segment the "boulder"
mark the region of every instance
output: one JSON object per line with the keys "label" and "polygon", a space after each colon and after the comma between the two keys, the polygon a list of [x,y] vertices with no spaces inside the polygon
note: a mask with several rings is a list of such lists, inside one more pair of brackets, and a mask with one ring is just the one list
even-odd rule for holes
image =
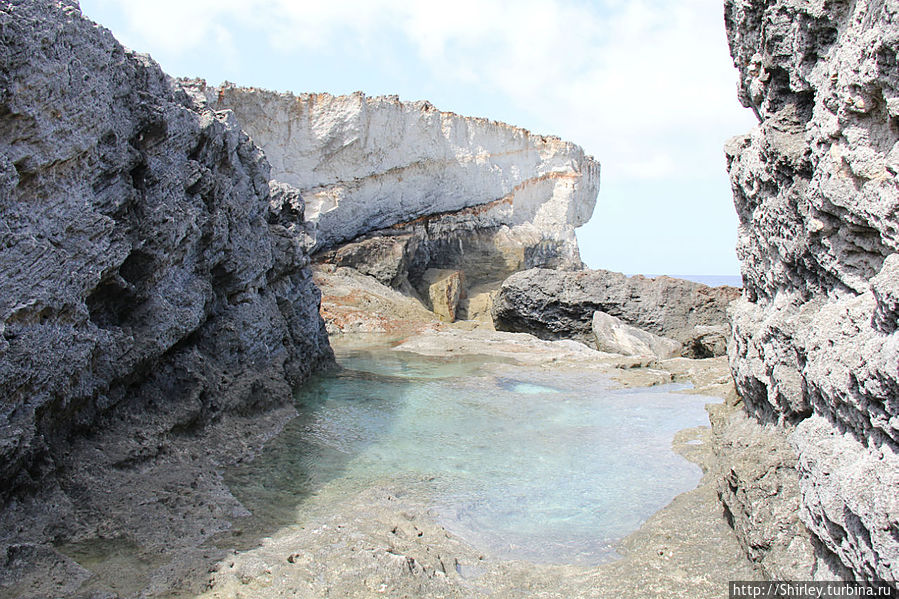
{"label": "boulder", "polygon": [[444,322],[452,322],[456,320],[460,300],[463,296],[464,284],[463,274],[459,270],[437,269],[429,269],[425,274],[422,280],[422,291],[427,300],[428,307]]}
{"label": "boulder", "polygon": [[317,257],[316,262],[324,264],[331,264],[337,267],[348,267],[375,278],[384,285],[399,288],[408,281],[409,246],[412,235],[390,235],[367,237],[343,245],[334,250],[323,253]]}
{"label": "boulder", "polygon": [[595,339],[596,348],[600,351],[625,355],[651,355],[663,360],[680,355],[681,344],[674,340],[658,336],[626,324],[619,319],[603,312],[598,311],[593,314],[592,329]]}
{"label": "boulder", "polygon": [[[530,333],[544,339],[571,338],[595,347],[596,342],[592,330],[593,314],[598,311],[617,317],[626,324],[659,336],[668,337],[684,345],[694,336],[696,326],[727,326],[727,304],[741,295],[738,289],[727,287],[710,287],[697,283],[663,276],[652,279],[640,276],[628,277],[622,274],[603,270],[565,271],[545,269],[531,269],[513,275],[504,281],[494,303],[494,324],[498,330]],[[724,349],[718,346],[716,356]]]}

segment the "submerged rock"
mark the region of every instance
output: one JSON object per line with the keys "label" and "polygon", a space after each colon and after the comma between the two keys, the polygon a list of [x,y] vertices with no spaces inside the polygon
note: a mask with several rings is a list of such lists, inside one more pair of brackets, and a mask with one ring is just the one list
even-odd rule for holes
{"label": "submerged rock", "polygon": [[[727,0],[726,19],[731,52],[741,77],[740,100],[757,113],[761,124],[748,135],[729,141],[726,152],[740,226],[738,244],[746,292],[733,306],[733,343],[729,355],[738,390],[754,420],[783,428],[795,453],[799,484],[781,488],[780,493],[798,492],[799,515],[817,551],[817,566],[827,562],[834,572],[847,567],[854,578],[896,580],[899,576],[899,336],[896,332],[897,251],[899,247],[899,164],[899,30],[896,19],[899,7],[895,0],[811,3]],[[782,568],[770,563],[793,560],[792,541],[760,530],[757,544],[783,559],[759,557],[771,572]],[[732,500],[724,482],[721,491],[736,521],[764,511],[769,498],[762,494]],[[737,529],[753,530],[754,522],[735,522]]]}
{"label": "submerged rock", "polygon": [[69,433],[90,430],[99,416],[117,405],[166,407],[166,415],[148,423],[122,464],[140,463],[159,453],[171,431],[192,431],[222,412],[249,412],[289,398],[292,387],[333,358],[318,310],[319,300],[295,226],[302,223],[303,205],[298,195],[283,187],[269,189],[269,167],[261,151],[239,127],[233,115],[199,106],[148,57],[126,50],[106,30],[83,18],[75,1],[41,0],[0,4],[3,39],[0,66],[0,424],[0,497],[41,480],[71,441]]}
{"label": "submerged rock", "polygon": [[698,352],[693,346],[711,326],[720,326],[727,322],[726,309],[728,302],[739,296],[739,290],[727,287],[711,288],[698,283],[667,277],[650,279],[640,276],[628,277],[622,274],[601,270],[570,272],[542,269],[531,269],[511,276],[503,284],[494,302],[493,315],[497,330],[528,332],[544,339],[573,338],[594,347],[596,343],[592,327],[594,313],[598,311],[614,316],[629,325],[658,336],[667,337],[687,346],[690,357],[707,357],[721,354],[723,348],[718,343],[702,346]]}

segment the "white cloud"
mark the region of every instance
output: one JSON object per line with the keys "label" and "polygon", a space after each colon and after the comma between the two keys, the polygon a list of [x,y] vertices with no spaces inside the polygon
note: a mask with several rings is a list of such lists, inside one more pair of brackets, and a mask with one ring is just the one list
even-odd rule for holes
{"label": "white cloud", "polygon": [[125,15],[128,25],[126,30],[113,32],[128,46],[139,51],[167,52],[172,53],[187,52],[205,44],[221,41],[223,29],[228,29],[222,22],[225,17],[243,17],[250,9],[250,4],[236,0],[156,0],[149,2],[134,0],[94,0],[96,5],[105,10],[117,8]]}
{"label": "white cloud", "polygon": [[716,159],[727,133],[744,131],[750,122],[734,100],[734,75],[724,44],[721,0],[606,0],[598,3],[573,0],[456,0],[450,4],[396,0],[341,0],[328,2],[300,0],[178,0],[132,1],[94,0],[102,4],[118,6],[127,16],[130,31],[120,32],[126,44],[156,53],[185,53],[207,44],[219,44],[225,56],[234,59],[234,37],[251,34],[266,40],[275,51],[305,55],[347,45],[361,52],[376,52],[398,36],[417,51],[417,58],[440,84],[463,85],[495,94],[530,114],[542,130],[580,143],[604,162],[606,172],[637,179],[676,175],[701,176],[709,160]]}

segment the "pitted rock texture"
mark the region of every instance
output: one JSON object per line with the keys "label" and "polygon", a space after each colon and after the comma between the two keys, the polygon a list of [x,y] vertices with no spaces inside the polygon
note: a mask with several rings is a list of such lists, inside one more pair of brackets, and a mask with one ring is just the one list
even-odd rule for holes
{"label": "pitted rock texture", "polygon": [[[740,99],[758,113],[760,124],[751,134],[728,142],[727,157],[740,224],[738,246],[745,288],[744,297],[733,305],[733,343],[729,351],[736,384],[749,413],[762,422],[791,426],[790,441],[798,457],[800,516],[815,542],[859,578],[899,580],[899,347],[897,303],[899,284],[899,96],[899,4],[896,0],[820,1],[815,2],[727,0],[726,20],[731,51],[741,76]],[[746,504],[742,512],[751,513],[765,508]]]}
{"label": "pitted rock texture", "polygon": [[748,556],[767,577],[774,580],[837,579],[845,573],[839,568],[834,569],[833,560],[820,553],[799,516],[799,476],[796,469],[797,459],[787,439],[789,431],[774,424],[762,424],[742,410],[726,405],[716,405],[710,412],[715,444],[715,452],[722,466],[718,489],[718,497],[724,507],[726,516]]}
{"label": "pitted rock texture", "polygon": [[596,343],[592,327],[594,312],[599,311],[618,318],[625,323],[656,335],[672,339],[683,344],[683,356],[699,358],[712,357],[716,348],[721,351],[720,344],[702,345],[701,341],[709,327],[724,325],[727,321],[726,310],[728,303],[739,296],[739,290],[728,287],[712,287],[684,280],[665,277],[650,279],[640,276],[628,277],[622,274],[603,270],[561,271],[537,268],[514,274],[503,283],[493,305],[494,324],[498,330],[530,333],[544,339],[572,338],[594,347]]}
{"label": "pitted rock texture", "polygon": [[189,432],[223,411],[247,412],[289,398],[292,387],[333,358],[318,310],[320,300],[301,244],[303,204],[298,194],[284,185],[270,190],[268,162],[231,115],[200,107],[148,57],[127,51],[104,29],[83,18],[75,1],[36,0],[0,3],[3,44],[0,53],[0,482],[0,496],[39,480],[70,441],[69,434],[90,427],[102,413],[119,404],[173,406],[163,424],[150,426],[121,463],[124,468],[154,456],[170,431]]}
{"label": "pitted rock texture", "polygon": [[[426,231],[414,231],[419,242],[426,240],[429,253],[438,252],[443,242],[458,244],[473,231],[485,232],[520,248],[522,265],[570,268],[581,268],[574,229],[588,221],[595,205],[599,184],[599,164],[576,145],[497,122],[440,111],[427,102],[401,102],[397,97],[335,96],[327,94],[281,94],[253,88],[241,88],[226,84],[218,88],[208,87],[201,81],[184,82],[216,109],[231,109],[256,143],[262,147],[272,164],[272,177],[300,189],[305,200],[310,253],[317,253],[375,232],[389,235],[392,228],[412,229],[415,224],[426,225]],[[446,268],[446,264],[430,263],[425,268]]]}

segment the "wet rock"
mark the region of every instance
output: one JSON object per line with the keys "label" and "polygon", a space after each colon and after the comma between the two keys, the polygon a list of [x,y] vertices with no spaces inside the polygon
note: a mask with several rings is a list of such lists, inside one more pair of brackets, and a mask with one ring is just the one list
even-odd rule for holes
{"label": "wet rock", "polygon": [[4,596],[30,598],[57,596],[74,596],[82,584],[91,577],[92,573],[79,565],[78,563],[47,546],[27,543],[7,545],[4,549],[4,553],[0,554],[0,591]]}

